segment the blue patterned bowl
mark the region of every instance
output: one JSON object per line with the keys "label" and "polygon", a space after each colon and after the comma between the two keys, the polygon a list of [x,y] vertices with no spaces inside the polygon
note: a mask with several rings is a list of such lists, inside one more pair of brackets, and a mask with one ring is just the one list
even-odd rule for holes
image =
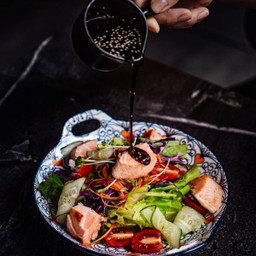
{"label": "blue patterned bowl", "polygon": [[[87,255],[128,255],[130,252],[125,249],[107,247],[103,244],[96,244],[91,248],[86,248],[68,234],[65,228],[56,223],[51,217],[56,210],[52,204],[46,200],[37,189],[38,185],[43,181],[45,177],[52,173],[56,167],[52,164],[55,159],[61,157],[60,148],[74,142],[96,137],[100,141],[110,141],[113,136],[119,137],[122,130],[129,130],[129,122],[125,121],[115,120],[100,110],[93,109],[78,114],[72,117],[65,123],[60,141],[46,156],[39,167],[36,173],[34,183],[34,197],[39,211],[42,216],[48,225],[68,242],[78,249],[82,250]],[[224,191],[224,196],[222,206],[214,215],[213,221],[209,224],[204,226],[196,232],[187,235],[182,239],[180,248],[172,249],[166,244],[161,252],[161,255],[174,255],[185,254],[199,249],[208,244],[224,216],[227,206],[229,195],[229,189],[226,175],[220,163],[215,156],[204,144],[187,134],[174,128],[158,124],[141,122],[135,122],[133,127],[135,135],[140,135],[146,130],[153,128],[163,135],[171,136],[182,143],[188,145],[188,153],[185,160],[189,165],[197,164],[200,168],[202,174],[208,174],[221,185]],[[75,126],[87,120],[98,120],[100,124],[97,129],[87,134],[80,136],[75,136],[72,131]],[[158,254],[146,254],[149,255],[160,255]]]}

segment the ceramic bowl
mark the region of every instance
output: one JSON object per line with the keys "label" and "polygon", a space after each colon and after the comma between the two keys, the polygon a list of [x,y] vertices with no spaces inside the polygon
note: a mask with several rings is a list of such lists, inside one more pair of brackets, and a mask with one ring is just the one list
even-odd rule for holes
{"label": "ceramic bowl", "polygon": [[[96,138],[100,141],[110,141],[113,136],[119,137],[122,130],[129,130],[129,121],[116,120],[100,110],[93,109],[78,114],[72,117],[65,123],[60,141],[46,156],[40,165],[36,173],[34,181],[34,198],[40,214],[44,219],[46,223],[49,227],[73,246],[78,249],[83,251],[87,255],[128,255],[130,252],[125,249],[107,247],[103,243],[96,244],[90,249],[86,248],[67,233],[66,229],[61,226],[54,221],[51,216],[56,210],[52,204],[46,200],[37,189],[38,185],[50,174],[57,168],[53,164],[53,160],[61,156],[60,148],[76,141],[86,140],[88,138]],[[204,226],[199,230],[193,233],[187,235],[182,239],[180,248],[172,249],[168,245],[164,245],[161,255],[176,255],[189,253],[199,249],[207,245],[219,226],[226,210],[229,197],[229,188],[227,178],[222,166],[214,154],[202,143],[193,137],[181,131],[164,125],[144,122],[134,122],[133,128],[135,135],[141,135],[146,130],[154,128],[161,134],[173,137],[180,142],[188,145],[188,153],[185,158],[186,164],[196,164],[200,167],[201,173],[210,175],[215,181],[221,185],[224,191],[224,195],[221,208],[215,213],[213,221],[209,224]],[[96,120],[99,125],[92,131],[86,134],[75,136],[72,131],[76,125],[92,120]],[[158,254],[146,254],[149,255],[160,255]]]}

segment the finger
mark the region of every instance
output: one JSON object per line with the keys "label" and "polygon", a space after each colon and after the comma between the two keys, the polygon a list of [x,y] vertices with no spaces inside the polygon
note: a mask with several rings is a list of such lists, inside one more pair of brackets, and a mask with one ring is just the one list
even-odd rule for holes
{"label": "finger", "polygon": [[205,19],[209,14],[209,10],[206,8],[199,8],[192,10],[192,15],[191,19],[188,20],[183,22],[178,22],[175,24],[171,24],[170,28],[179,29],[189,28],[192,27],[199,22]]}
{"label": "finger", "polygon": [[169,8],[173,7],[179,0],[151,0],[151,6],[152,10],[156,13],[160,13],[165,11]]}
{"label": "finger", "polygon": [[[185,28],[191,27],[205,19],[209,14],[209,10],[205,7],[199,7],[192,10],[191,9],[192,18],[187,21],[183,22],[183,26]],[[181,26],[182,24],[177,24],[177,28]]]}
{"label": "finger", "polygon": [[199,7],[197,8],[196,8],[192,10],[191,9],[192,15],[192,19],[194,18],[195,23],[199,22],[203,20],[207,17],[209,16],[209,12],[208,8],[204,7]]}
{"label": "finger", "polygon": [[134,1],[139,7],[143,7],[147,4],[145,3],[149,3],[149,0],[134,0]]}
{"label": "finger", "polygon": [[171,8],[166,11],[162,13],[158,14],[154,16],[157,21],[160,25],[164,25],[170,27],[175,27],[176,25],[177,24],[189,21],[192,17],[192,14],[190,10],[183,8]]}
{"label": "finger", "polygon": [[159,33],[160,29],[160,27],[158,23],[154,17],[151,17],[147,19],[148,27],[148,28],[151,32],[158,33]]}

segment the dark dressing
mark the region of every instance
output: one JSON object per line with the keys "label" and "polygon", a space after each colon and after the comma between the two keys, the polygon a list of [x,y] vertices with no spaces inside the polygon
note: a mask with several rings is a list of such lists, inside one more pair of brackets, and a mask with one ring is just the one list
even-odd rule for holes
{"label": "dark dressing", "polygon": [[130,91],[130,146],[128,150],[129,155],[134,159],[142,164],[146,165],[150,164],[151,159],[149,155],[146,151],[134,146],[133,145],[133,126],[134,108],[134,104],[136,88],[137,79],[139,68],[141,67],[142,63],[142,59],[138,62],[132,63],[133,72],[132,75],[132,81]]}
{"label": "dark dressing", "polygon": [[149,165],[151,160],[150,156],[149,155],[146,151],[141,149],[137,147],[132,146],[128,148],[128,152],[131,157],[142,164],[147,165]]}
{"label": "dark dressing", "polygon": [[134,105],[136,90],[137,78],[139,70],[141,66],[142,62],[138,62],[140,63],[133,63],[132,68],[133,68],[132,77],[132,81],[130,89],[130,135],[130,145],[134,144],[133,143],[133,125],[134,109]]}
{"label": "dark dressing", "polygon": [[133,130],[134,108],[135,95],[137,79],[138,73],[143,61],[143,46],[142,41],[145,39],[143,38],[139,28],[136,27],[136,21],[127,23],[124,18],[117,18],[108,14],[107,15],[89,20],[88,23],[88,28],[91,35],[94,43],[102,50],[114,58],[119,59],[126,62],[130,64],[132,68],[132,78],[130,92],[130,116],[129,120],[130,136],[130,146],[128,152],[132,158],[144,165],[148,165],[151,160],[149,154],[145,151],[137,147],[133,146]]}

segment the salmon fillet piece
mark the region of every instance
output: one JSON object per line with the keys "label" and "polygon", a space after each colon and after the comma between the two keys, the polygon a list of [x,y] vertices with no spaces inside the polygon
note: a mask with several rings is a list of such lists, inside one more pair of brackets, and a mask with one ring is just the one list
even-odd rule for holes
{"label": "salmon fillet piece", "polygon": [[87,141],[78,146],[71,150],[70,155],[70,157],[74,160],[78,157],[80,156],[85,158],[86,156],[87,158],[87,152],[90,151],[97,149],[97,141],[96,139],[94,140]]}
{"label": "salmon fillet piece", "polygon": [[112,176],[117,179],[134,179],[142,177],[148,174],[154,167],[157,161],[156,155],[152,151],[147,143],[142,143],[135,146],[145,151],[149,154],[150,158],[150,162],[147,166],[137,161],[133,158],[130,155],[127,151],[123,152],[112,169]]}
{"label": "salmon fillet piece", "polygon": [[212,178],[208,175],[206,174],[190,182],[191,192],[192,194],[201,205],[211,213],[215,212],[221,207],[222,203],[222,198],[224,194],[224,192],[221,186]]}
{"label": "salmon fillet piece", "polygon": [[151,130],[147,130],[143,135],[143,137],[148,138],[150,140],[160,140],[164,138],[154,129],[149,129]]}
{"label": "salmon fillet piece", "polygon": [[101,215],[97,214],[94,210],[90,208],[85,206],[81,203],[80,203],[72,208],[67,216],[67,220],[66,224],[68,232],[75,238],[79,239],[83,245],[89,244],[91,240],[93,240],[97,238],[101,225],[101,223],[104,219]]}

